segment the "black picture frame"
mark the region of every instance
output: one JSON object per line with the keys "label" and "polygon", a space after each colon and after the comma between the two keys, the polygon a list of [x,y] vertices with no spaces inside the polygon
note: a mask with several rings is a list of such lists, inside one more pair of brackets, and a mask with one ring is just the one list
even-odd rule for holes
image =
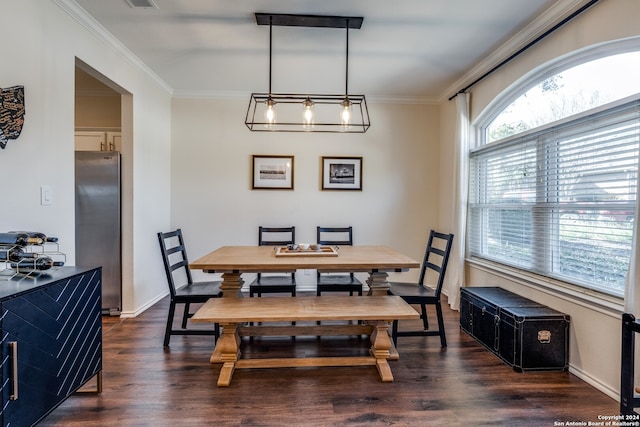
{"label": "black picture frame", "polygon": [[341,190],[362,191],[363,157],[336,157],[322,156],[322,190]]}

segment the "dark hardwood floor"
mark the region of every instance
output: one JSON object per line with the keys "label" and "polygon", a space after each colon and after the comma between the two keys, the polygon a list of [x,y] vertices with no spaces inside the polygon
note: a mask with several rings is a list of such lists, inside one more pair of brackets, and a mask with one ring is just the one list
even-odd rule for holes
{"label": "dark hardwood floor", "polygon": [[[211,336],[172,336],[170,349],[163,348],[162,341],[168,303],[167,298],[135,319],[103,318],[104,335],[103,362],[104,386],[102,394],[77,393],[46,417],[38,426],[390,426],[560,426],[572,421],[597,422],[599,415],[616,415],[619,409],[617,402],[568,372],[538,372],[516,373],[459,329],[459,313],[445,308],[448,348],[440,348],[438,337],[406,337],[399,340],[400,360],[390,362],[395,382],[382,383],[374,366],[237,370],[230,387],[220,388],[215,386],[220,366],[208,364],[213,345]],[[298,337],[293,348],[290,338],[255,338],[253,342],[243,341],[244,354],[259,357],[260,352],[268,351],[270,357],[294,351],[298,356],[315,353],[338,354],[348,344],[366,350],[366,340],[354,337],[332,338]]]}

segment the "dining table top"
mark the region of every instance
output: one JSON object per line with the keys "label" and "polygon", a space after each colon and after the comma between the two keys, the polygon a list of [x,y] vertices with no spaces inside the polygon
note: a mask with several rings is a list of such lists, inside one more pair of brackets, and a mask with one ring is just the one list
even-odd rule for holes
{"label": "dining table top", "polygon": [[411,258],[388,247],[379,245],[363,246],[358,245],[354,246],[341,246],[336,248],[337,256],[323,256],[322,254],[302,253],[298,256],[277,256],[277,248],[272,246],[223,246],[188,264],[190,268],[219,273],[230,272],[261,272],[320,268],[324,270],[364,272],[379,271],[405,271],[412,268],[419,268],[420,264]]}

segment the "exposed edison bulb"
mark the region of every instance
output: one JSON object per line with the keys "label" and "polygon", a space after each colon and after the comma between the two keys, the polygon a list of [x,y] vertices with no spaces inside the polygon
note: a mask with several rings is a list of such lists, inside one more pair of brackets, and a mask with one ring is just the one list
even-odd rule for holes
{"label": "exposed edison bulb", "polygon": [[346,99],[341,103],[342,107],[341,114],[341,124],[346,127],[351,125],[352,103],[348,100],[348,98],[344,98]]}
{"label": "exposed edison bulb", "polygon": [[308,97],[303,103],[303,128],[312,128],[314,124],[314,103]]}
{"label": "exposed edison bulb", "polygon": [[275,124],[276,120],[275,102],[272,98],[268,98],[265,103],[266,105],[266,109],[264,114],[265,122],[265,126],[267,127],[271,127]]}

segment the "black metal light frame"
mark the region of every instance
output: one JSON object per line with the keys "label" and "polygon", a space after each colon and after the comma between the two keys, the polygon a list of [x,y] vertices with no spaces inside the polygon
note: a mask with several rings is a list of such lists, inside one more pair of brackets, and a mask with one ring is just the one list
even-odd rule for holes
{"label": "black metal light frame", "polygon": [[[348,93],[349,29],[360,29],[363,21],[362,17],[255,13],[257,25],[270,25],[269,42],[269,93],[252,93],[246,115],[245,124],[251,131],[284,132],[317,132],[340,133],[365,133],[371,125],[365,95],[353,95]],[[305,94],[273,93],[271,89],[272,49],[272,29],[274,25],[279,26],[323,27],[328,28],[344,28],[346,32],[346,59],[345,94]],[[303,106],[305,102],[311,102],[315,110],[317,120],[311,124],[305,123],[302,117]],[[273,122],[268,122],[264,117],[264,112],[269,103],[278,109],[278,116],[287,118]],[[349,124],[341,123],[339,113],[345,102],[350,103],[351,109],[351,120]],[[288,111],[288,115],[280,114]]]}

